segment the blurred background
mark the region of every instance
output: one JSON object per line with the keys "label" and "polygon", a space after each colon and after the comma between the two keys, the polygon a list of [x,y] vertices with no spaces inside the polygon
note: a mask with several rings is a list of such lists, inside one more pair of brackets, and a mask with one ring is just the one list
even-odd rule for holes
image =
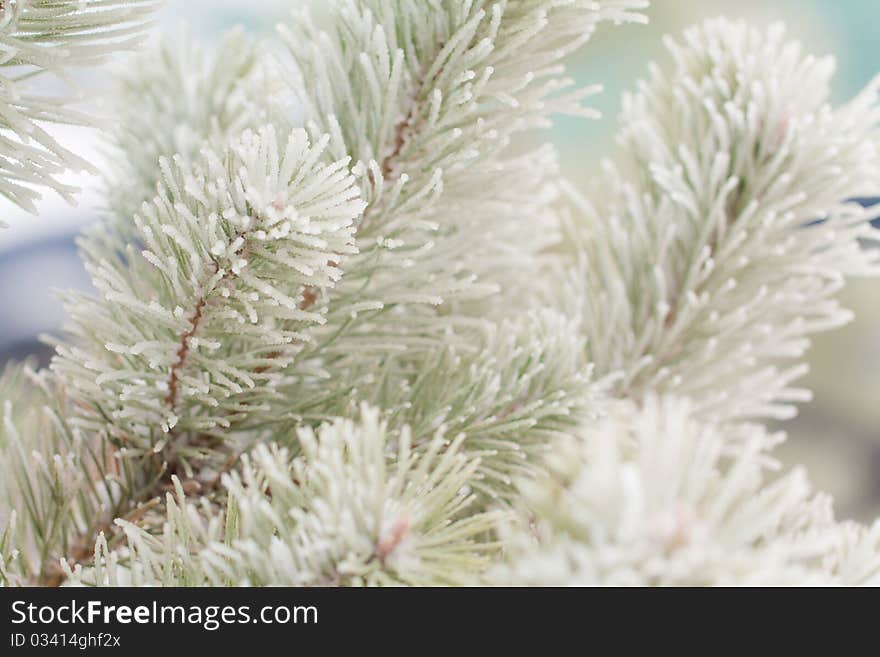
{"label": "blurred background", "polygon": [[[742,17],[760,25],[781,19],[811,53],[835,55],[839,66],[833,91],[835,103],[848,99],[880,71],[880,50],[876,46],[876,35],[880,29],[880,2],[871,0],[654,0],[648,13],[651,25],[603,26],[569,71],[582,84],[603,83],[605,92],[592,98],[590,104],[604,113],[600,121],[560,118],[549,137],[558,145],[566,174],[575,181],[589,179],[599,160],[610,153],[620,95],[644,74],[649,59],[667,62],[660,36],[677,32],[704,18],[716,16]],[[792,436],[781,452],[783,460],[806,465],[816,486],[835,494],[839,516],[867,519],[880,515],[880,383],[880,305],[876,304],[880,281],[852,281],[843,298],[858,318],[849,326],[816,339],[811,356],[811,372],[805,384],[815,392],[815,402],[804,407],[798,419],[782,427]],[[83,174],[66,178],[84,188],[76,208],[47,193],[39,206],[39,216],[31,216],[0,198],[0,217],[11,227],[0,231],[0,361],[35,355],[45,362],[49,355],[36,339],[40,333],[56,331],[65,316],[51,290],[89,285],[72,242],[79,229],[100,214],[100,179]],[[208,44],[234,24],[271,37],[275,24],[287,17],[292,0],[166,0],[156,31],[174,31],[185,21],[193,34]],[[53,131],[63,142],[101,167],[100,138],[86,129],[62,128]],[[87,104],[100,111],[102,97],[113,85],[108,69],[82,74]]]}

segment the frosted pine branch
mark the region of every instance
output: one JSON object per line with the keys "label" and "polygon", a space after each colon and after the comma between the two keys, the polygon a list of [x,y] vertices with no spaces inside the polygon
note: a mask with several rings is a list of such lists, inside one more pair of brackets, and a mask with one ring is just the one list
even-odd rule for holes
{"label": "frosted pine branch", "polygon": [[145,483],[142,474],[118,460],[116,450],[99,434],[79,430],[71,420],[74,410],[62,385],[47,371],[35,373],[27,367],[10,366],[0,379],[0,392],[4,401],[0,438],[0,483],[3,489],[0,504],[0,585],[56,585],[64,580],[59,561],[63,556],[73,561],[91,560],[96,534],[111,527],[114,519],[130,511],[129,501]]}
{"label": "frosted pine branch", "polygon": [[[181,40],[158,45],[123,75],[113,174],[107,177],[109,217],[88,230],[80,245],[98,294],[65,297],[72,321],[49,372],[10,367],[0,382],[5,417],[0,435],[0,577],[5,584],[172,585],[775,584],[872,584],[880,572],[880,527],[835,522],[828,497],[814,493],[800,469],[776,476],[772,450],[783,438],[747,420],[789,416],[809,335],[847,320],[834,299],[846,276],[877,273],[866,214],[847,198],[879,192],[876,87],[836,110],[826,102],[830,65],[802,55],[775,28],[765,33],[724,21],[709,22],[672,44],[673,71],[656,70],[624,104],[618,162],[590,189],[576,191],[561,178],[554,150],[517,141],[559,113],[594,115],[580,103],[596,89],[573,90],[562,64],[604,22],[633,21],[642,2],[561,0],[456,1],[340,0],[328,3],[320,24],[299,11],[282,31],[288,52],[267,63],[268,48],[233,34],[213,53]],[[294,129],[284,80],[302,105],[303,127]]]}
{"label": "frosted pine branch", "polygon": [[[303,328],[326,320],[309,308],[312,287],[332,286],[339,278],[339,262],[352,251],[352,223],[363,207],[345,161],[326,165],[318,163],[323,145],[311,146],[304,131],[296,130],[280,136],[271,128],[245,134],[220,155],[207,152],[199,163],[188,165],[180,158],[162,161],[164,189],[135,219],[140,250],[132,243],[123,254],[108,248],[100,225],[82,245],[86,264],[102,297],[79,295],[71,298],[72,333],[80,337],[75,344],[60,344],[53,368],[67,384],[76,404],[69,412],[78,431],[106,440],[113,460],[121,460],[140,487],[127,487],[119,506],[126,512],[153,499],[173,472],[191,479],[207,460],[219,468],[242,450],[223,431],[249,418],[274,392],[284,376],[282,372],[309,337]],[[94,532],[79,538],[84,545],[93,545]]]}
{"label": "frosted pine branch", "polygon": [[415,324],[411,330],[428,338],[454,323],[461,301],[478,303],[485,314],[484,299],[498,295],[501,281],[511,289],[538,269],[542,251],[559,237],[553,212],[555,161],[546,149],[515,155],[509,147],[513,134],[548,124],[548,117],[556,112],[588,113],[578,101],[591,90],[570,91],[571,81],[562,77],[561,58],[585,43],[600,20],[633,18],[625,10],[643,5],[639,2],[439,2],[420,5],[404,2],[331,2],[326,32],[300,14],[283,33],[294,60],[294,88],[305,108],[305,118],[312,131],[330,134],[332,156],[351,155],[368,206],[358,225],[359,254],[351,263],[350,270],[370,271],[368,287],[358,275],[347,276],[334,296],[354,295],[375,302],[380,313],[360,331],[397,342],[406,339],[398,318],[389,312],[399,308]]}
{"label": "frosted pine branch", "polygon": [[878,250],[862,246],[864,241],[877,241],[864,209],[847,199],[876,193],[880,179],[877,85],[873,84],[851,103],[835,109],[828,106],[827,91],[833,62],[801,55],[799,45],[785,42],[779,26],[763,31],[718,19],[686,32],[683,44],[668,40],[675,66],[669,74],[653,67],[651,78],[625,100],[619,137],[623,163],[608,173],[607,193],[597,193],[593,200],[571,193],[583,223],[583,247],[574,284],[565,292],[586,318],[591,358],[600,374],[620,372],[620,393],[637,399],[653,389],[694,397],[702,414],[714,417],[788,417],[794,412],[791,403],[808,399],[806,393],[789,385],[805,371],[801,362],[810,334],[839,326],[851,317],[834,298],[846,275],[876,275]]}
{"label": "frosted pine branch", "polygon": [[43,95],[31,89],[31,78],[46,72],[68,81],[71,67],[96,65],[112,53],[133,48],[141,41],[147,22],[158,3],[153,0],[4,0],[0,5],[0,46],[4,54],[0,70],[0,128],[6,133],[0,151],[0,194],[29,211],[35,211],[34,201],[40,198],[39,187],[48,187],[70,200],[76,190],[58,179],[67,170],[92,170],[92,165],[58,142],[46,129],[46,124],[59,123],[79,125],[90,125],[90,117],[70,107],[70,98]]}
{"label": "frosted pine branch", "polygon": [[109,208],[121,240],[132,239],[133,218],[144,202],[152,201],[161,183],[160,159],[179,157],[188,165],[195,163],[205,147],[220,153],[246,130],[256,130],[272,122],[271,114],[284,112],[276,90],[282,83],[273,75],[266,51],[240,30],[229,32],[216,47],[210,50],[196,43],[188,31],[182,30],[176,36],[164,38],[144,52],[131,57],[119,74],[114,110],[118,117],[110,143],[115,153],[105,185]]}
{"label": "frosted pine branch", "polygon": [[446,346],[430,352],[385,356],[379,368],[374,360],[366,357],[343,378],[315,381],[307,379],[285,390],[287,416],[276,430],[283,435],[302,424],[312,424],[357,413],[359,399],[383,410],[392,428],[410,427],[415,448],[420,450],[440,429],[452,436],[464,435],[463,452],[479,459],[481,479],[473,483],[482,504],[510,498],[513,479],[537,466],[551,449],[555,440],[594,418],[605,407],[601,387],[591,380],[587,363],[578,355],[584,353],[583,341],[576,331],[576,323],[548,309],[494,325],[468,343]]}
{"label": "frosted pine branch", "polygon": [[170,495],[163,533],[157,537],[123,521],[129,548],[112,553],[106,552],[106,542],[99,543],[95,570],[78,570],[74,579],[105,584],[220,585],[444,585],[468,582],[487,567],[494,545],[479,538],[493,526],[495,514],[461,514],[474,501],[466,489],[478,463],[459,454],[461,439],[449,442],[438,434],[422,454],[414,452],[408,428],[391,435],[375,410],[363,407],[360,422],[340,421],[314,432],[305,429],[298,434],[302,454],[294,460],[286,449],[263,445],[243,460],[242,471],[223,480],[229,499],[227,516],[205,520],[184,498],[180,488],[176,498]]}
{"label": "frosted pine branch", "polygon": [[374,380],[376,395],[366,397],[388,411],[392,422],[411,426],[415,437],[424,441],[440,427],[450,435],[464,435],[462,450],[479,457],[482,479],[471,484],[481,493],[482,502],[499,498],[510,499],[512,481],[540,464],[558,438],[590,421],[603,409],[601,391],[590,379],[589,368],[576,354],[582,353],[583,344],[572,322],[550,311],[526,315],[521,321],[507,321],[493,327],[486,338],[475,346],[476,352],[465,348],[439,350],[435,359],[391,362],[384,380]]}
{"label": "frosted pine branch", "polygon": [[863,546],[876,539],[876,527],[859,550],[847,546],[863,531],[834,524],[828,497],[813,495],[802,471],[769,478],[767,449],[779,440],[755,426],[721,428],[695,420],[689,404],[674,398],[646,398],[643,409],[610,420],[582,440],[573,439],[554,456],[551,474],[523,484],[523,516],[503,533],[508,560],[491,575],[496,583],[526,585],[756,585],[853,584],[877,581],[878,553]]}
{"label": "frosted pine branch", "polygon": [[70,306],[74,332],[82,338],[78,346],[61,345],[53,368],[70,381],[91,415],[83,420],[96,430],[109,419],[128,450],[160,452],[170,432],[208,432],[229,427],[258,408],[282,380],[283,369],[310,338],[305,328],[326,320],[311,308],[309,289],[334,286],[340,276],[340,261],[353,252],[352,223],[363,207],[344,159],[328,165],[319,163],[324,144],[310,145],[304,130],[279,135],[269,127],[258,133],[247,133],[224,154],[207,153],[202,163],[188,167],[181,159],[162,162],[165,192],[143,207],[135,222],[144,248],[139,253],[132,244],[123,258],[110,259],[97,239],[83,243],[86,262],[101,298],[78,296]]}

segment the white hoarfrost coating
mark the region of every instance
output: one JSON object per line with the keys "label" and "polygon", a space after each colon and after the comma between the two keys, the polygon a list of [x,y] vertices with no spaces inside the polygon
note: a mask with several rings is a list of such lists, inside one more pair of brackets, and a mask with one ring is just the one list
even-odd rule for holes
{"label": "white hoarfrost coating", "polygon": [[775,27],[763,31],[723,20],[710,21],[669,42],[673,65],[655,68],[624,104],[616,155],[592,187],[576,190],[562,179],[553,149],[522,138],[560,113],[592,116],[580,103],[597,88],[573,89],[561,65],[598,27],[642,20],[639,0],[335,0],[316,21],[299,11],[282,27],[283,53],[233,34],[215,54],[180,41],[161,44],[129,66],[121,81],[114,170],[106,176],[109,216],[80,240],[96,294],[65,296],[71,320],[49,371],[12,366],[0,380],[4,416],[0,431],[0,580],[8,584],[310,585],[627,584],[871,584],[880,576],[880,528],[835,522],[829,498],[812,491],[803,472],[776,473],[772,450],[782,439],[757,423],[789,416],[808,393],[795,387],[810,335],[848,321],[834,297],[848,276],[877,273],[873,232],[853,196],[880,195],[876,87],[841,108],[827,104],[831,62],[806,56]]}

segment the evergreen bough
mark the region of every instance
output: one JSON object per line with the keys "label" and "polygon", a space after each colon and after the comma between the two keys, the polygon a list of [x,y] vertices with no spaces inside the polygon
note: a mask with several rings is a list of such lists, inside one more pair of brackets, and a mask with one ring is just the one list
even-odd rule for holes
{"label": "evergreen bough", "polygon": [[[880,582],[880,528],[835,521],[828,497],[814,493],[800,469],[778,477],[772,452],[782,439],[761,422],[787,418],[809,394],[795,387],[810,334],[842,325],[850,316],[834,299],[847,276],[878,273],[874,233],[855,197],[880,195],[880,110],[875,83],[843,108],[828,105],[831,61],[804,56],[778,26],[763,31],[719,18],[668,41],[673,66],[658,68],[624,102],[616,156],[586,189],[577,189],[559,173],[553,149],[523,138],[560,113],[593,116],[581,103],[595,88],[575,89],[562,64],[600,25],[644,20],[641,0],[336,0],[315,20],[299,10],[282,29],[284,53],[234,32],[213,54],[191,44],[185,34],[139,56],[121,79],[106,216],[83,234],[79,246],[96,291],[66,296],[70,322],[49,370],[11,364],[0,381],[4,417],[0,432],[0,581],[8,585],[86,585],[869,584]],[[2,40],[13,61],[56,72],[132,44],[151,6],[149,2],[3,2]],[[0,118],[15,137],[2,143],[2,194],[26,206],[34,199],[23,181],[62,189],[54,174],[79,161],[39,129],[41,121],[78,121],[77,115],[47,108],[6,82]]]}

